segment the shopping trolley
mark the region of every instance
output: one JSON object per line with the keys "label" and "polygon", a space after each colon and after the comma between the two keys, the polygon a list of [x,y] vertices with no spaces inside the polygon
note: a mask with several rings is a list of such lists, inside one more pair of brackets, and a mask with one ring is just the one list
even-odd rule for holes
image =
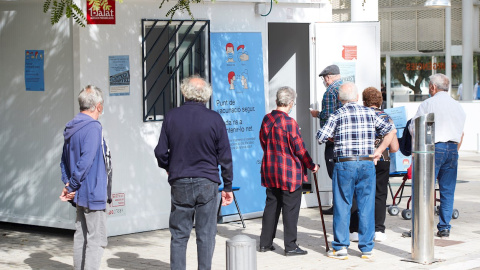
{"label": "shopping trolley", "polygon": [[[397,191],[394,196],[389,182],[390,193],[392,194],[392,201],[393,199],[392,205],[388,205],[388,213],[393,216],[397,216],[400,211],[398,206],[403,198],[408,198],[407,205],[406,209],[402,210],[401,217],[407,220],[411,220],[412,216],[412,210],[410,209],[411,195],[403,195],[406,186],[411,186],[412,172],[412,166],[410,166],[404,174],[402,180],[402,182],[399,187]],[[439,213],[439,205],[436,203],[441,201],[437,197],[437,192],[439,195],[439,189],[436,184],[435,188],[434,199],[434,212],[437,216]],[[459,217],[459,213],[458,209],[453,209],[452,216],[453,219],[457,219]]]}

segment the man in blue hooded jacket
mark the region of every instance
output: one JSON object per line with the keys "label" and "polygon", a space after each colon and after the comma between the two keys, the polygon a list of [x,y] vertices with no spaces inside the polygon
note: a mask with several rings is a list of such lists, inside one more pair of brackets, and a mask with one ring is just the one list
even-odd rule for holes
{"label": "man in blue hooded jacket", "polygon": [[76,205],[77,213],[75,225],[76,229],[74,236],[74,269],[99,269],[102,255],[107,244],[106,223],[107,181],[107,176],[102,145],[102,127],[98,119],[103,110],[103,103],[102,90],[89,84],[80,93],[78,97],[80,112],[71,121],[67,123],[64,132],[64,143],[61,164],[62,180],[65,185],[60,196],[61,201],[72,201]]}

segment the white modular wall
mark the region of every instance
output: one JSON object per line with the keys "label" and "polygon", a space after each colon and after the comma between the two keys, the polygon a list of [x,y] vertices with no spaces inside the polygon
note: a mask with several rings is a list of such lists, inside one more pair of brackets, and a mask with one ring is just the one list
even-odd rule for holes
{"label": "white modular wall", "polygon": [[[161,122],[147,123],[142,122],[142,76],[141,19],[167,19],[165,15],[170,6],[158,10],[160,0],[126,1],[116,4],[116,25],[88,25],[84,28],[72,26],[65,20],[53,28],[49,24],[49,14],[43,14],[40,4],[0,3],[2,14],[0,21],[1,41],[1,97],[2,127],[0,145],[2,164],[0,175],[1,195],[0,220],[48,226],[73,228],[75,210],[67,204],[59,202],[58,197],[62,187],[59,165],[62,143],[62,131],[65,124],[78,112],[77,96],[82,86],[92,83],[105,91],[105,113],[100,119],[104,128],[104,134],[111,149],[114,169],[113,193],[125,193],[124,215],[116,215],[108,218],[108,235],[116,235],[168,227],[168,220],[170,209],[170,189],[165,171],[157,167],[153,152],[160,133]],[[191,9],[196,19],[210,19],[212,32],[262,32],[264,55],[265,93],[268,97],[267,72],[267,21],[290,22],[314,22],[320,20],[325,4],[275,4],[269,16],[263,17],[255,14],[255,3],[245,2],[226,2],[218,1],[214,3],[192,4]],[[43,45],[50,60],[46,59],[45,71],[46,91],[42,93],[25,92],[23,81],[23,49],[40,49]],[[108,96],[108,58],[112,55],[128,55],[130,64],[130,96]],[[174,19],[190,19],[189,14],[177,14]],[[11,5],[18,11],[8,11]],[[23,218],[12,219],[20,214]],[[85,8],[85,0],[80,3]],[[3,37],[8,32],[8,39]]]}
{"label": "white modular wall", "polygon": [[[0,209],[0,221],[14,222],[68,228],[73,228],[74,210],[69,204],[61,203],[59,197],[63,185],[60,179],[60,158],[63,141],[62,133],[66,122],[72,118],[74,111],[73,80],[74,76],[73,67],[72,31],[70,23],[65,20],[52,28],[49,16],[44,14],[41,1],[0,2]],[[24,78],[25,50],[44,50],[44,63],[45,91],[38,92],[26,91]]]}

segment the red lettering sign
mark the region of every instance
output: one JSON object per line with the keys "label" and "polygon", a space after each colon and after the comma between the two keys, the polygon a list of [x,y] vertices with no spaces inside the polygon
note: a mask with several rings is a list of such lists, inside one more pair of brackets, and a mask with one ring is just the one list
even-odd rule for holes
{"label": "red lettering sign", "polygon": [[115,0],[108,0],[108,4],[105,6],[101,6],[101,4],[97,11],[94,5],[93,6],[93,1],[86,1],[87,3],[87,24],[114,24],[116,23],[115,18],[116,18],[115,13]]}
{"label": "red lettering sign", "polygon": [[347,60],[357,59],[357,46],[351,46],[345,45],[344,47],[343,45],[342,56],[345,60]]}
{"label": "red lettering sign", "polygon": [[[410,71],[411,70],[444,70],[445,68],[445,63],[443,62],[436,63],[428,62],[426,63],[407,63],[406,66],[406,70]],[[452,69],[456,69],[457,68],[457,64],[453,63],[452,64]]]}

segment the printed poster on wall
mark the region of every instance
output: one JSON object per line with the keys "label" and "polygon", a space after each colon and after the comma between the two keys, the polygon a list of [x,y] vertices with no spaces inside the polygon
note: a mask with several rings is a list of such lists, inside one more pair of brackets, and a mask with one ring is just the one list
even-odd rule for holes
{"label": "printed poster on wall", "polygon": [[111,194],[112,198],[112,201],[109,205],[108,203],[106,209],[107,215],[107,217],[127,216],[126,215],[125,193],[113,193]]}
{"label": "printed poster on wall", "polygon": [[121,55],[119,56],[109,56],[109,68],[110,86],[109,91],[111,96],[130,95],[130,78],[129,55]]}
{"label": "printed poster on wall", "polygon": [[[234,174],[233,186],[237,186],[241,188],[235,195],[242,213],[262,212],[265,204],[265,189],[261,187],[260,168],[263,152],[258,137],[262,120],[265,114],[265,105],[262,40],[261,33],[211,33],[211,42],[212,84],[213,92],[212,99],[213,109],[219,113],[225,121],[232,151]],[[221,207],[224,214],[236,213],[235,205]]]}
{"label": "printed poster on wall", "polygon": [[25,81],[26,91],[44,91],[44,50],[25,50]]}
{"label": "printed poster on wall", "polygon": [[355,83],[356,69],[356,62],[354,61],[350,61],[346,62],[334,62],[334,64],[338,66],[340,70],[341,78],[344,82],[351,82]]}

